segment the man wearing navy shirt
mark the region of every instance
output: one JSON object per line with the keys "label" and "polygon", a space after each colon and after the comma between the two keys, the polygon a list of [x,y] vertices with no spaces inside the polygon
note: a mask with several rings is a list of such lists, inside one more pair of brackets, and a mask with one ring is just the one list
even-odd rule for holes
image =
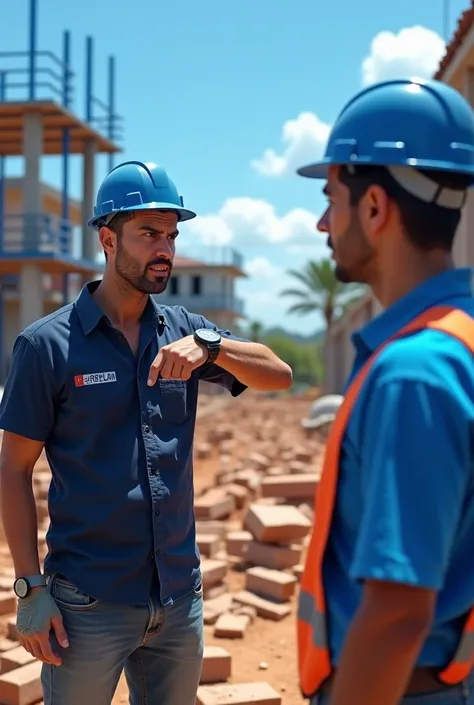
{"label": "man wearing navy shirt", "polygon": [[[0,407],[0,426],[4,431],[0,463],[2,519],[15,567],[15,591],[19,599],[17,625],[22,645],[43,663],[44,705],[110,705],[120,674],[125,670],[132,705],[194,705],[200,675],[203,649],[202,586],[194,523],[192,453],[199,380],[220,384],[236,397],[248,387],[264,390],[288,389],[292,382],[291,369],[265,346],[242,340],[179,306],[163,307],[150,296],[164,291],[171,272],[179,223],[196,215],[185,208],[173,182],[160,166],[128,161],[112,170],[100,187],[91,226],[97,228],[107,262],[103,280],[86,285],[75,302],[30,325],[15,341],[11,368]],[[51,467],[49,550],[42,576],[38,559],[36,518],[31,472],[44,447]]]}

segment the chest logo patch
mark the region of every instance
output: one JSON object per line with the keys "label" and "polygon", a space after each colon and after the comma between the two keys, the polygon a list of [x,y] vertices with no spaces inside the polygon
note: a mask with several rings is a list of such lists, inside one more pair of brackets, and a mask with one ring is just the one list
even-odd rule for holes
{"label": "chest logo patch", "polygon": [[115,382],[117,381],[116,372],[112,371],[107,372],[92,373],[81,375],[76,375],[74,378],[74,383],[76,387],[86,386],[99,384]]}

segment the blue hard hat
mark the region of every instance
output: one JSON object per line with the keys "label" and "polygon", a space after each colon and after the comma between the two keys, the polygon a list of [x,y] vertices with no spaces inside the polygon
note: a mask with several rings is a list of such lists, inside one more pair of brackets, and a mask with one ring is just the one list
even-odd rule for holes
{"label": "blue hard hat", "polygon": [[129,161],[121,164],[112,169],[103,181],[99,188],[94,209],[94,217],[89,220],[88,226],[98,228],[107,223],[107,216],[113,215],[119,212],[135,211],[148,209],[172,211],[176,212],[180,221],[184,221],[196,217],[196,213],[183,207],[183,198],[179,195],[174,183],[163,168],[154,164],[135,161]]}
{"label": "blue hard hat", "polygon": [[324,157],[321,161],[301,167],[296,173],[309,178],[326,178],[328,166],[348,164],[369,166],[408,167],[457,173],[474,177],[474,111],[460,93],[450,86],[438,81],[413,78],[387,81],[372,85],[357,94],[348,102],[339,115],[330,134]]}

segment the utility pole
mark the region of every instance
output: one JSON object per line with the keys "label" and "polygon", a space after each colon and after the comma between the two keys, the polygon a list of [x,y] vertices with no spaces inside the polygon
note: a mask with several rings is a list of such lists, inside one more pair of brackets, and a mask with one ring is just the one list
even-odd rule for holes
{"label": "utility pole", "polygon": [[446,43],[449,41],[449,22],[450,4],[450,0],[442,0],[443,4],[443,37]]}

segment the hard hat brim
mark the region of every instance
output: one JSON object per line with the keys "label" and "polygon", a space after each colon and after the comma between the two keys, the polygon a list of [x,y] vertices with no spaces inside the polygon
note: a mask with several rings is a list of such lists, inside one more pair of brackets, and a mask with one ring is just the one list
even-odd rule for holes
{"label": "hard hat brim", "polygon": [[362,166],[402,166],[421,169],[454,173],[466,175],[472,177],[471,186],[474,185],[474,164],[462,166],[443,161],[410,159],[404,162],[397,162],[391,163],[374,161],[367,159],[355,159],[350,162],[340,162],[334,161],[330,158],[326,158],[319,162],[309,164],[299,168],[296,173],[302,177],[316,179],[326,179],[328,174],[329,167],[345,164],[350,164]]}
{"label": "hard hat brim", "polygon": [[301,426],[306,429],[314,430],[327,424],[331,424],[334,421],[336,414],[325,414],[316,419],[303,419],[301,422]]}
{"label": "hard hat brim", "polygon": [[109,213],[105,213],[98,216],[95,216],[88,221],[88,226],[96,229],[100,228],[100,222],[109,215],[135,211],[147,210],[170,211],[177,213],[179,218],[179,222],[183,222],[195,218],[197,214],[189,209],[183,208],[172,203],[154,202],[143,205],[139,205],[127,208],[118,209]]}

